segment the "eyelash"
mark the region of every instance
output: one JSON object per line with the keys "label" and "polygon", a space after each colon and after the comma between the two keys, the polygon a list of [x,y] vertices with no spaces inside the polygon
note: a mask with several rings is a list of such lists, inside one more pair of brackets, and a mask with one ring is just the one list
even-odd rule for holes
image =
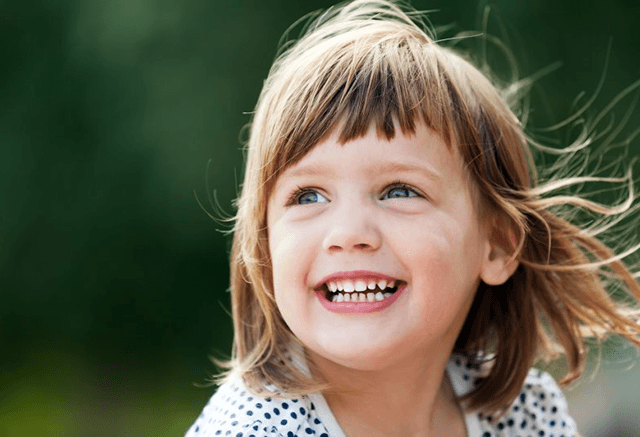
{"label": "eyelash", "polygon": [[317,191],[318,190],[310,187],[300,187],[298,186],[296,190],[291,194],[285,206],[290,206],[299,205],[298,200],[304,195],[310,193],[316,193]]}
{"label": "eyelash", "polygon": [[[285,206],[289,206],[300,205],[298,202],[303,195],[311,193],[317,193],[317,189],[309,187],[302,187],[298,186],[296,190],[292,193],[287,202]],[[385,197],[390,192],[395,189],[405,189],[417,195],[414,197],[424,197],[424,195],[413,187],[403,182],[398,181],[387,185],[381,197],[381,199]]]}
{"label": "eyelash", "polygon": [[394,182],[388,185],[383,192],[383,196],[382,197],[386,196],[390,192],[395,189],[403,189],[407,190],[416,194],[415,198],[416,197],[420,198],[425,197],[422,193],[412,186],[407,184],[403,182],[397,181],[399,182]]}

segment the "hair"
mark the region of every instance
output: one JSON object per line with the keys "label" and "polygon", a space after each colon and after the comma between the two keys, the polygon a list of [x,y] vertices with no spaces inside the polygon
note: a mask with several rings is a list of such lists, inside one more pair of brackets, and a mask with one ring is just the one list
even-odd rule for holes
{"label": "hair", "polygon": [[[540,358],[566,357],[567,372],[561,383],[569,383],[583,372],[587,357],[586,339],[591,335],[601,339],[607,333],[619,334],[640,348],[640,330],[637,303],[640,298],[640,285],[623,260],[639,248],[629,245],[618,253],[602,242],[604,235],[627,222],[637,208],[630,173],[617,178],[600,177],[593,171],[558,176],[539,184],[531,147],[551,152],[527,136],[515,112],[523,82],[501,87],[495,85],[467,60],[468,56],[438,44],[417,13],[392,2],[358,0],[317,15],[296,43],[284,46],[274,62],[262,90],[250,125],[246,171],[237,205],[231,261],[231,300],[235,334],[232,359],[225,363],[229,374],[239,375],[253,392],[286,395],[309,393],[326,387],[289,361],[293,344],[300,344],[284,322],[275,303],[266,223],[267,203],[277,177],[337,129],[341,144],[364,135],[373,124],[379,136],[393,139],[398,130],[410,135],[421,122],[441,135],[449,147],[458,148],[479,199],[480,213],[495,217],[515,234],[517,246],[511,248],[519,266],[508,281],[496,287],[481,283],[453,350],[480,363],[480,352],[490,359],[490,370],[463,400],[468,408],[499,414],[518,394],[530,367]],[[626,197],[617,205],[605,206],[578,194],[565,194],[567,188],[593,183],[619,183]],[[582,123],[579,137],[562,151],[554,169],[564,171],[597,135],[592,124]],[[591,222],[578,226],[576,218],[587,213]],[[627,231],[625,242],[636,241]]]}

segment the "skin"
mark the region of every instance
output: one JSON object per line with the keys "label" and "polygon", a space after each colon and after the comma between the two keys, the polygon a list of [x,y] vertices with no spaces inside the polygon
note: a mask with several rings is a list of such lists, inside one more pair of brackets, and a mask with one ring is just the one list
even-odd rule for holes
{"label": "skin", "polygon": [[[466,436],[463,415],[444,372],[454,344],[467,315],[480,280],[493,284],[503,283],[518,266],[496,242],[504,238],[497,236],[490,220],[481,220],[474,207],[476,203],[456,147],[448,148],[441,137],[424,125],[419,125],[414,136],[398,134],[390,141],[378,137],[374,130],[344,145],[339,144],[334,133],[279,177],[269,201],[267,218],[276,304],[289,327],[305,346],[320,376],[337,389],[324,394],[331,408],[346,434],[350,436],[400,435],[445,436]],[[407,284],[401,295],[389,306],[380,311],[365,313],[328,311],[314,290],[328,274],[365,271],[391,276]]]}

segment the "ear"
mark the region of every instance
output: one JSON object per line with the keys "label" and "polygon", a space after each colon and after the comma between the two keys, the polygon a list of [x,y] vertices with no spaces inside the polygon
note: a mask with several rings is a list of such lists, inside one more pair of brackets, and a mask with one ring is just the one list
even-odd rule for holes
{"label": "ear", "polygon": [[495,218],[487,231],[487,238],[483,264],[480,277],[487,285],[500,285],[507,281],[513,274],[520,263],[516,259],[515,254],[517,243],[512,223],[507,219],[501,219]]}

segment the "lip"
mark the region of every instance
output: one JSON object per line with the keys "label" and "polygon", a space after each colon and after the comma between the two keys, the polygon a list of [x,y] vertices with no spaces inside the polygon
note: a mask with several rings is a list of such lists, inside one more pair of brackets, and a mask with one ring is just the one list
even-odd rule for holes
{"label": "lip", "polygon": [[[405,282],[393,295],[380,301],[368,302],[332,302],[326,299],[324,290],[315,290],[316,296],[326,310],[336,313],[370,313],[382,311],[394,303],[403,293],[408,286]],[[388,277],[380,277],[381,280]],[[343,275],[342,278],[346,278]]]}
{"label": "lip", "polygon": [[327,276],[320,281],[314,286],[314,290],[317,291],[326,283],[331,281],[335,281],[347,279],[357,279],[374,280],[378,281],[383,279],[389,281],[398,281],[399,278],[392,277],[387,275],[375,272],[362,270],[353,271],[338,272]]}

